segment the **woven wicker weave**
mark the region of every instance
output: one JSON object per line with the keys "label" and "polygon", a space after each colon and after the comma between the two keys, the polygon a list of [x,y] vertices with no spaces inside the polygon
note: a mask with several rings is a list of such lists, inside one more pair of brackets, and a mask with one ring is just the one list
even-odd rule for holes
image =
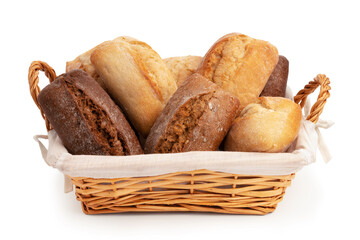
{"label": "woven wicker weave", "polygon": [[[137,177],[110,179],[97,179],[82,177],[75,177],[71,178],[76,190],[76,197],[81,202],[84,213],[91,214],[129,212],[172,212],[176,211],[211,212],[237,214],[266,214],[274,211],[277,205],[282,199],[286,189],[290,184],[295,175],[272,176],[239,175],[205,170],[200,170],[167,174],[149,177]],[[316,90],[319,85],[320,91],[317,101],[313,106],[307,119],[316,123],[329,96],[330,82],[326,76],[320,74],[294,97],[294,101],[303,107],[307,96]],[[31,95],[34,101],[39,108],[46,123],[47,130],[51,130],[51,125],[38,104],[37,97],[40,91],[38,84],[39,80],[38,75],[39,71],[44,71],[51,83],[56,77],[55,71],[46,63],[39,61],[35,61],[30,65],[28,77]]]}

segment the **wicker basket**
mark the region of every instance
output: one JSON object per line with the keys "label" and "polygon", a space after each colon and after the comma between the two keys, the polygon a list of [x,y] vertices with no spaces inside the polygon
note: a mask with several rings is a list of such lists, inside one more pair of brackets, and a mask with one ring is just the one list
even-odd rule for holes
{"label": "wicker basket", "polygon": [[[87,214],[115,213],[124,212],[190,212],[211,212],[235,214],[266,214],[274,211],[277,205],[282,199],[286,189],[290,184],[295,174],[279,176],[247,175],[241,175],[205,170],[199,170],[173,173],[149,177],[135,177],[111,179],[98,179],[83,177],[70,177],[75,187],[77,200],[81,201],[83,212]],[[320,92],[316,102],[312,107],[307,119],[316,123],[329,96],[330,82],[326,76],[318,74],[315,79],[307,84],[304,89],[298,92],[293,100],[303,108],[308,95],[313,92],[320,85]],[[37,100],[40,89],[38,85],[39,80],[38,75],[40,71],[44,71],[51,83],[56,77],[55,71],[45,62],[35,61],[30,65],[28,77],[31,95],[34,101],[40,110],[48,131],[52,128]]]}

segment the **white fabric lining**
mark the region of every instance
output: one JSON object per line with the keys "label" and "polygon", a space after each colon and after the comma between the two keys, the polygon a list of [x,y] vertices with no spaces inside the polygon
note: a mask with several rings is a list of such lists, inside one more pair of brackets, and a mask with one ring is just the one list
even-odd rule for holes
{"label": "white fabric lining", "polygon": [[[318,146],[325,162],[327,162],[332,158],[320,133],[319,128],[328,128],[332,126],[333,122],[320,120],[316,124],[303,119],[298,137],[285,153],[257,153],[216,151],[192,152],[169,154],[154,154],[123,156],[72,155],[66,150],[57,134],[54,130],[50,131],[47,135],[37,135],[33,137],[38,143],[44,159],[46,163],[62,172],[65,176],[65,193],[73,190],[71,182],[66,176],[77,177],[102,178],[111,178],[134,177],[155,176],[170,173],[205,169],[215,171],[237,174],[252,175],[287,175],[298,171],[303,167],[316,161],[316,150]],[[311,103],[307,101],[304,108],[305,116],[309,113]],[[39,139],[48,139],[49,145],[48,151]],[[287,89],[287,96],[292,96],[290,89]]]}

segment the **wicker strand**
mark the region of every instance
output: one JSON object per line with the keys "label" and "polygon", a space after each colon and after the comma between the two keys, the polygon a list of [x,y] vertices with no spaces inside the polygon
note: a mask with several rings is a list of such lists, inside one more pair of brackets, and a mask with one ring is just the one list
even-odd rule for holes
{"label": "wicker strand", "polygon": [[[152,187],[150,186],[149,189],[150,193],[152,191]],[[152,181],[151,180],[148,181],[149,183],[151,185]]]}
{"label": "wicker strand", "polygon": [[303,108],[305,104],[307,98],[309,94],[313,93],[317,88],[319,85],[320,87],[320,91],[317,100],[313,106],[312,107],[310,113],[306,119],[315,123],[317,122],[322,112],[327,100],[330,96],[329,90],[332,88],[329,86],[330,82],[329,78],[325,76],[327,75],[322,74],[318,74],[314,79],[314,80],[309,82],[304,88],[305,89],[300,90],[294,98],[295,103],[300,104],[301,108]]}
{"label": "wicker strand", "polygon": [[191,173],[191,177],[190,184],[191,185],[190,190],[190,194],[194,194],[194,187],[193,189],[194,183],[194,173]]}
{"label": "wicker strand", "polygon": [[[235,180],[232,186],[233,189],[236,189],[236,183]],[[238,178],[237,174],[236,176],[235,174],[234,179],[237,180]],[[235,196],[234,192],[233,194],[231,194],[232,197],[236,197]]]}
{"label": "wicker strand", "polygon": [[56,74],[53,68],[50,67],[47,63],[40,61],[33,61],[30,66],[29,69],[28,76],[28,80],[30,91],[31,97],[32,95],[33,100],[39,109],[41,113],[41,115],[45,121],[47,131],[50,131],[52,128],[41,107],[38,101],[38,96],[40,92],[40,87],[38,86],[39,82],[39,71],[43,71],[48,79],[50,83],[56,78]]}

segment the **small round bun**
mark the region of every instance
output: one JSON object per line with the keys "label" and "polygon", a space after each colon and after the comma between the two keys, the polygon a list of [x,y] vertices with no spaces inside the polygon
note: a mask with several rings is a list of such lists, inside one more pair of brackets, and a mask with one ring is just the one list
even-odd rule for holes
{"label": "small round bun", "polygon": [[249,104],[241,111],[240,116],[236,118],[226,138],[224,147],[226,151],[260,152],[272,152],[272,153],[285,151],[295,139],[299,131],[302,117],[301,108],[295,103],[289,99],[280,97],[259,97],[256,103]]}

